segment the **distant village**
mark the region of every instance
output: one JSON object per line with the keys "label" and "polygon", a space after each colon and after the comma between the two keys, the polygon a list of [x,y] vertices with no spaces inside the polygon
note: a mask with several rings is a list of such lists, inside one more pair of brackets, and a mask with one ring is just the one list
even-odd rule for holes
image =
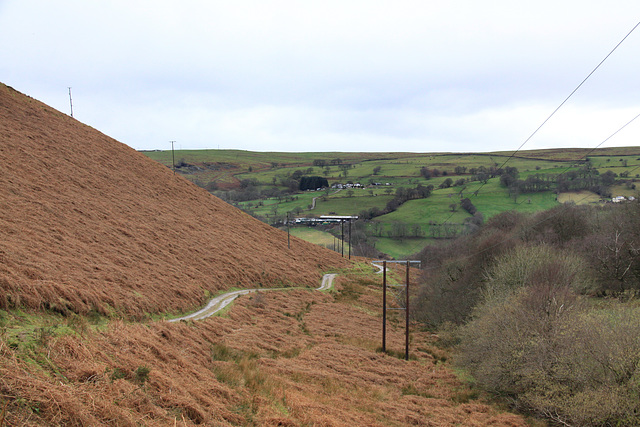
{"label": "distant village", "polygon": [[627,201],[634,201],[636,197],[632,196],[627,197],[623,196],[616,196],[618,197],[613,197],[611,200],[612,203],[621,203]]}
{"label": "distant village", "polygon": [[[331,188],[336,189],[342,189],[361,188],[366,188],[366,186],[359,183],[349,183],[345,184],[339,183],[335,183],[331,185]],[[387,182],[387,183],[373,183],[370,185],[375,186],[389,186],[392,184]]]}

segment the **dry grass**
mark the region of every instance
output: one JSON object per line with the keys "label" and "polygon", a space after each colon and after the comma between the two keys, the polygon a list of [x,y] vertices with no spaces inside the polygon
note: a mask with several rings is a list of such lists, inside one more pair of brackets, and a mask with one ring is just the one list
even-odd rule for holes
{"label": "dry grass", "polygon": [[[231,286],[274,286],[285,282],[318,287],[323,269],[347,267],[347,263],[334,253],[295,239],[287,250],[286,235],[248,217],[124,145],[56,111],[5,86],[0,87],[0,308],[15,316],[21,306],[25,317],[59,312],[68,319],[61,328],[47,324],[14,334],[5,320],[0,323],[0,387],[1,425],[115,425],[124,426],[209,425],[214,426],[247,425],[478,425],[525,426],[522,419],[478,402],[434,351],[431,334],[413,333],[413,360],[407,362],[377,351],[380,329],[380,276],[368,280],[361,271],[354,271],[354,278],[340,277],[333,293],[298,290],[241,297],[225,315],[198,322],[151,322],[147,313],[183,311],[203,304],[206,295]],[[403,347],[402,321],[389,320],[388,347],[398,354]],[[99,329],[90,324],[93,315],[108,315],[111,320]],[[129,323],[133,319],[143,319],[148,323]]]}
{"label": "dry grass", "polygon": [[286,284],[317,286],[324,270],[346,264],[337,254],[295,238],[289,251],[286,234],[254,219],[214,197],[140,153],[65,115],[4,85],[0,85],[0,256],[0,309],[19,307],[81,313],[93,310],[105,315],[118,315],[141,319],[148,313],[185,311],[201,306],[205,301],[205,294],[232,287],[271,287]]}
{"label": "dry grass", "polygon": [[[7,424],[60,425],[168,425],[177,421],[179,425],[409,425],[486,425],[525,426],[520,417],[498,411],[483,403],[456,377],[433,345],[433,335],[416,331],[412,333],[413,359],[408,362],[379,352],[380,320],[378,315],[364,315],[357,305],[368,306],[373,313],[375,304],[370,294],[377,294],[379,284],[373,283],[365,287],[357,301],[335,302],[335,295],[304,291],[263,294],[259,305],[249,296],[241,297],[225,317],[216,317],[197,322],[133,324],[115,320],[104,332],[88,332],[83,336],[54,337],[41,345],[40,354],[46,355],[47,363],[27,363],[19,352],[0,341],[0,394],[9,401]],[[389,327],[389,347],[400,351],[403,347],[403,330]],[[348,279],[342,277],[341,286],[347,285]],[[361,286],[361,279],[353,279]]]}

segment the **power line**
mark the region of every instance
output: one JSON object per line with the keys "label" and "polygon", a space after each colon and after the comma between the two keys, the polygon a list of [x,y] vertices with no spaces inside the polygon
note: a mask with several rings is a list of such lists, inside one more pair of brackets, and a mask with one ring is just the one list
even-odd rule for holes
{"label": "power line", "polygon": [[514,157],[516,153],[520,151],[538,132],[564,105],[584,84],[600,67],[617,49],[631,34],[640,24],[640,20],[616,45],[598,64],[580,83],[560,104],[534,131],[505,161],[500,168],[502,168]]}
{"label": "power line", "polygon": [[[579,159],[575,160],[573,165],[569,166],[562,172],[558,174],[554,177],[556,180],[570,169],[576,166],[578,162],[584,160],[592,153],[624,129],[633,122],[640,117],[640,113],[632,119],[626,123],[608,137],[601,142],[593,148],[591,149]],[[634,168],[631,172],[635,170]]]}
{"label": "power line", "polygon": [[[540,130],[569,100],[604,63],[618,48],[636,29],[640,24],[640,20],[613,48],[596,66],[570,93],[553,111],[524,141],[502,164],[498,169],[502,169]],[[583,158],[595,150],[623,129],[637,119],[640,115],[639,114],[590,151]],[[476,196],[477,196],[482,188],[486,185],[487,181],[485,181],[478,187],[479,188],[471,193]],[[453,216],[456,212],[452,212],[449,216],[442,224],[446,224]],[[571,166],[562,173],[564,173],[573,166]]]}
{"label": "power line", "polygon": [[[585,159],[593,152],[605,143],[640,117],[640,114],[638,114],[606,138],[596,146],[583,155],[581,159],[575,160],[575,162]],[[517,237],[513,235],[505,239],[479,251],[466,256],[462,259],[468,259],[483,253],[499,246]],[[558,209],[557,211],[550,215],[531,225],[528,229],[532,229],[541,224],[561,214],[565,209]],[[556,180],[560,176],[565,173],[575,165],[576,164],[569,166],[562,172],[556,176]],[[576,205],[580,203],[590,197],[588,195],[576,201]],[[640,168],[640,165],[628,172],[630,173]],[[435,269],[435,267],[425,268],[428,269]],[[451,215],[447,220],[451,218]],[[521,204],[525,202],[520,202]]]}
{"label": "power line", "polygon": [[[538,132],[567,102],[602,65],[618,48],[631,34],[640,24],[640,20],[614,47],[597,65],[573,90],[534,131],[502,164],[498,169],[502,169],[517,154]],[[477,196],[482,188],[486,185],[486,180],[471,194]],[[598,147],[608,140],[633,121],[635,120],[635,118],[628,123],[600,144],[599,143]],[[453,212],[443,223],[447,223],[452,218]]]}

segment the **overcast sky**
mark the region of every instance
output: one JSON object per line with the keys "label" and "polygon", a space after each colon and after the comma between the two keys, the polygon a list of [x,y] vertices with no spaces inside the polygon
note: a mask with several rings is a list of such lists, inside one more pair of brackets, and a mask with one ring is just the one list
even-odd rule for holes
{"label": "overcast sky", "polygon": [[[516,150],[625,35],[640,21],[640,0],[484,0],[390,0],[252,0],[150,0],[0,0],[0,81],[65,113],[70,112],[68,87],[72,87],[74,117],[136,149],[170,149],[170,140],[176,140],[176,148],[218,148],[263,151],[408,151],[415,152]],[[640,31],[639,27],[523,149],[596,146],[640,112]],[[640,145],[640,118],[603,146]]]}

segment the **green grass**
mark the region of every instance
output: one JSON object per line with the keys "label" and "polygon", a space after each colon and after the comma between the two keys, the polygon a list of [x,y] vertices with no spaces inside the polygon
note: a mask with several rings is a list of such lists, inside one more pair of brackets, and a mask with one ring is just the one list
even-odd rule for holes
{"label": "green grass", "polygon": [[551,191],[540,193],[532,193],[520,195],[515,199],[509,197],[506,189],[500,186],[497,179],[490,181],[481,191],[477,197],[474,196],[470,197],[471,201],[482,214],[485,220],[505,211],[515,210],[520,212],[531,213],[553,208],[559,203],[556,199],[556,195]]}
{"label": "green grass", "polygon": [[445,221],[452,223],[462,223],[464,219],[470,216],[466,211],[458,208],[454,213],[448,205],[459,202],[459,198],[454,196],[450,198],[442,194],[435,193],[430,197],[426,199],[411,200],[405,203],[395,211],[377,218],[375,220],[385,223],[401,222],[409,224],[427,224],[431,221],[441,223]]}
{"label": "green grass", "polygon": [[[415,188],[418,184],[435,186],[432,196],[426,199],[409,201],[395,211],[374,220],[382,225],[380,229],[369,223],[368,228],[385,237],[378,242],[385,252],[391,254],[407,254],[403,243],[387,241],[386,237],[396,223],[403,223],[410,228],[419,226],[425,237],[431,236],[429,223],[462,224],[470,215],[459,207],[460,198],[469,197],[485,220],[505,211],[535,212],[551,208],[567,200],[576,201],[577,196],[561,195],[558,202],[553,192],[526,194],[511,199],[507,190],[499,185],[499,178],[490,179],[486,184],[471,182],[461,186],[444,189],[437,188],[448,177],[454,181],[471,178],[471,169],[509,166],[519,169],[519,180],[535,174],[555,176],[578,168],[588,154],[589,162],[601,172],[611,171],[617,174],[627,173],[630,180],[640,175],[640,147],[619,147],[594,150],[579,149],[537,150],[514,152],[474,153],[300,153],[254,152],[236,150],[176,150],[174,159],[201,166],[202,170],[184,176],[188,179],[203,184],[213,181],[222,189],[238,188],[242,179],[256,179],[262,188],[277,185],[297,170],[305,174],[327,177],[329,184],[353,182],[367,185],[374,182],[391,185],[374,186],[364,190],[354,189],[349,198],[349,191],[305,192],[294,195],[294,200],[263,199],[239,203],[242,209],[270,222],[276,216],[280,221],[289,212],[296,212],[293,216],[355,215],[375,207],[382,210],[400,187]],[[172,152],[168,150],[160,152],[144,152],[147,156],[166,165],[172,165]],[[638,191],[622,185],[611,188],[614,195],[638,196]],[[448,173],[426,180],[419,174],[422,166]],[[340,159],[343,164],[351,164],[345,176],[343,167],[329,164],[335,159]],[[313,166],[316,159],[325,160],[329,167]],[[313,197],[317,197],[316,209],[309,210]],[[459,205],[453,211],[451,204]],[[377,175],[372,174],[378,168]]]}
{"label": "green grass", "polygon": [[[293,196],[297,200],[289,201],[278,201],[277,199],[273,198],[263,200],[244,202],[239,203],[239,205],[248,212],[259,215],[260,216],[267,217],[275,213],[280,214],[284,214],[295,211],[296,208],[300,208],[304,212],[301,212],[301,216],[307,216],[309,207],[312,203],[312,199],[325,193],[315,192],[305,192]],[[261,204],[261,206],[256,206],[257,204]]]}
{"label": "green grass", "polygon": [[[339,242],[332,234],[312,227],[300,226],[290,228],[291,234],[306,241],[328,248],[334,250],[334,244],[337,251]],[[344,248],[345,254],[348,253],[349,247],[348,243],[345,241]]]}
{"label": "green grass", "polygon": [[380,251],[396,259],[404,259],[418,252],[434,240],[427,238],[408,238],[401,240],[394,239],[383,237],[375,238],[375,248]]}
{"label": "green grass", "polygon": [[378,196],[370,196],[367,190],[358,189],[354,190],[354,197],[347,197],[347,190],[344,190],[334,196],[329,197],[325,200],[319,199],[317,201],[316,210],[308,212],[317,215],[327,215],[333,212],[338,215],[356,215],[360,212],[377,206],[381,211],[386,206],[387,202],[391,200],[393,196],[384,195]]}
{"label": "green grass", "polygon": [[573,192],[563,193],[559,195],[558,199],[559,203],[569,203],[582,204],[597,203],[601,200],[601,196],[595,193],[588,191],[579,191],[577,192]]}
{"label": "green grass", "polygon": [[[585,149],[541,150],[521,151],[514,157],[510,157],[511,153],[342,153],[335,152],[319,153],[254,152],[239,150],[175,150],[175,161],[183,159],[188,163],[227,163],[235,166],[239,172],[247,173],[250,166],[254,172],[251,176],[259,177],[261,173],[280,171],[280,173],[292,172],[297,168],[313,167],[321,175],[322,168],[313,166],[314,159],[322,159],[329,162],[333,159],[341,159],[343,163],[357,164],[348,171],[349,177],[372,177],[379,182],[385,177],[419,176],[419,169],[423,166],[453,172],[454,167],[502,166],[508,158],[508,166],[517,167],[521,172],[532,171],[538,169],[551,169],[557,166],[568,167],[588,154],[594,167],[604,167],[621,166],[622,161],[626,160],[629,168],[640,165],[640,149],[636,147],[605,148],[592,153]],[[143,152],[147,156],[166,165],[172,165],[172,150]],[[337,166],[330,166],[331,176],[336,177],[340,171]],[[372,175],[375,166],[381,166],[381,171],[377,177]],[[278,168],[272,168],[272,163],[278,163]]]}
{"label": "green grass", "polygon": [[[376,218],[375,220],[383,224],[385,232],[389,230],[394,221],[410,225],[420,225],[429,236],[429,224],[433,222],[439,224],[445,223],[454,224],[461,224],[471,215],[459,207],[460,199],[459,191],[460,187],[445,189],[436,189],[430,198],[408,201],[393,212]],[[467,186],[469,190],[463,192],[463,197],[469,197],[485,220],[505,211],[516,210],[522,212],[535,212],[551,208],[559,204],[553,192],[535,193],[521,195],[515,200],[509,197],[508,192],[505,188],[499,185],[499,181],[496,177],[480,188],[479,182]],[[473,195],[473,190],[480,189],[478,196]],[[456,203],[455,211],[449,206]]]}

